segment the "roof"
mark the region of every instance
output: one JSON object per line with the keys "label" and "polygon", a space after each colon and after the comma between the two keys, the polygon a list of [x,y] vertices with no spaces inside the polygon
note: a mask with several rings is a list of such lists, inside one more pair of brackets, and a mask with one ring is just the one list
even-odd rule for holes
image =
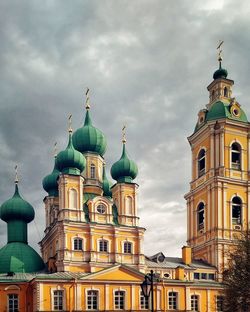
{"label": "roof", "polygon": [[159,254],[162,254],[160,253],[150,257],[146,257],[145,261],[147,266],[149,267],[156,268],[174,269],[181,266],[182,267],[186,269],[200,269],[198,268],[205,269],[209,269],[214,270],[215,268],[216,267],[212,266],[205,262],[201,260],[195,260],[189,265],[184,264],[182,258],[176,257],[165,257],[163,261],[154,261],[155,257]]}

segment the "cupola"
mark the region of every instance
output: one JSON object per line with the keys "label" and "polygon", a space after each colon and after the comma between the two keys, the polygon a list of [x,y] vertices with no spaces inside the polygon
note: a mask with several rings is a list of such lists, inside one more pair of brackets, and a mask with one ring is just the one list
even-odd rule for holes
{"label": "cupola", "polygon": [[123,134],[123,139],[122,141],[123,145],[122,154],[119,160],[112,165],[111,170],[111,177],[119,183],[124,182],[131,183],[136,177],[138,173],[138,169],[136,163],[132,160],[130,160],[127,154],[126,147],[126,143],[125,134]]}
{"label": "cupola", "polygon": [[86,164],[86,160],[84,156],[78,151],[74,148],[72,140],[72,129],[70,125],[69,132],[69,139],[67,148],[59,153],[56,160],[56,166],[58,170],[65,174],[80,175],[81,173],[84,169]]}
{"label": "cupola", "polygon": [[48,193],[49,196],[53,196],[57,197],[58,195],[58,182],[57,182],[60,172],[57,168],[56,163],[57,156],[55,156],[55,159],[53,171],[48,175],[44,178],[42,182],[44,190]]}
{"label": "cupola", "polygon": [[88,152],[92,152],[97,154],[101,156],[103,156],[106,150],[107,143],[104,134],[98,129],[92,125],[92,123],[89,110],[90,110],[88,92],[87,90],[86,107],[86,112],[84,124],[83,126],[75,131],[73,135],[73,142],[75,149],[82,153]]}
{"label": "cupola", "polygon": [[25,200],[20,196],[18,186],[18,181],[16,176],[14,195],[10,199],[3,203],[0,209],[0,218],[7,223],[8,232],[7,236],[8,236],[7,244],[0,249],[0,273],[14,272],[15,273],[20,272],[27,273],[38,272],[44,269],[44,263],[42,259],[34,249],[28,245],[27,234],[27,224],[33,220],[35,213],[33,207]]}
{"label": "cupola", "polygon": [[106,175],[106,173],[105,166],[103,166],[103,196],[108,197],[112,197],[111,187],[111,183],[108,179]]}

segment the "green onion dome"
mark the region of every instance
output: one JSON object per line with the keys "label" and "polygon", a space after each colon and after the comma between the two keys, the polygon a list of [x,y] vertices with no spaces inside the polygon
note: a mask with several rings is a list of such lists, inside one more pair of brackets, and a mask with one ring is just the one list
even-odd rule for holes
{"label": "green onion dome", "polygon": [[12,198],[3,203],[0,208],[0,216],[3,221],[8,222],[12,220],[20,220],[26,222],[24,223],[28,223],[30,222],[34,219],[34,215],[35,215],[33,207],[26,201],[20,196],[17,183],[15,185],[15,192]]}
{"label": "green onion dome", "polygon": [[93,126],[92,123],[90,116],[89,109],[87,109],[85,119],[84,126],[75,131],[73,135],[73,142],[74,146],[78,151],[82,153],[87,152],[93,152],[103,156],[106,150],[107,143],[104,134],[98,129]]}
{"label": "green onion dome", "polygon": [[213,77],[214,81],[216,79],[222,78],[226,79],[228,75],[228,74],[227,70],[222,68],[221,66],[221,62],[220,61],[219,69],[218,69],[214,72]]}
{"label": "green onion dome", "polygon": [[16,273],[20,272],[25,273],[31,273],[38,272],[43,270],[45,266],[43,260],[35,250],[27,244],[22,242],[10,242],[0,249],[0,273],[5,273],[12,272]]}
{"label": "green onion dome", "polygon": [[57,182],[60,172],[57,168],[56,165],[56,159],[57,157],[55,155],[55,162],[53,171],[48,175],[44,178],[42,182],[44,190],[48,193],[49,196],[58,196],[58,184]]}
{"label": "green onion dome", "polygon": [[86,160],[84,156],[78,151],[74,148],[72,141],[72,130],[70,130],[69,133],[69,140],[67,148],[59,153],[56,160],[56,165],[57,169],[63,173],[67,174],[80,175],[81,173],[84,169],[86,164]]}
{"label": "green onion dome", "polygon": [[111,174],[112,178],[118,182],[126,182],[131,183],[133,179],[135,179],[138,173],[138,169],[137,166],[134,161],[130,160],[127,155],[125,144],[125,142],[123,142],[123,149],[122,154],[120,159],[112,165],[111,170]]}
{"label": "green onion dome", "polygon": [[103,168],[103,196],[108,197],[112,197],[111,187],[111,183],[108,179],[106,175],[106,171],[104,166]]}

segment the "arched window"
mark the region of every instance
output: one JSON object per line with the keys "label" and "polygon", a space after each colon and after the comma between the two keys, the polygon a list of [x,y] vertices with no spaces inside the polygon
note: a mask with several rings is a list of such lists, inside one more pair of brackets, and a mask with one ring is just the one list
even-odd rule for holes
{"label": "arched window", "polygon": [[74,250],[83,250],[83,240],[80,238],[75,238],[74,241]]}
{"label": "arched window", "polygon": [[104,240],[100,240],[99,243],[99,251],[102,252],[108,252],[108,241]]}
{"label": "arched window", "polygon": [[98,310],[98,291],[94,290],[90,290],[88,291],[87,292],[87,309],[90,310]]}
{"label": "arched window", "polygon": [[96,175],[96,169],[94,164],[92,163],[90,167],[90,177],[91,179],[95,179]]}
{"label": "arched window", "polygon": [[226,86],[224,89],[224,97],[228,97],[228,88]]}
{"label": "arched window", "polygon": [[235,225],[241,225],[242,221],[241,219],[242,211],[242,202],[240,198],[236,196],[232,200],[232,224]]}
{"label": "arched window", "polygon": [[199,299],[197,295],[191,295],[191,311],[199,311]]}
{"label": "arched window", "polygon": [[239,170],[241,170],[241,148],[239,144],[237,143],[233,143],[231,147],[231,165],[232,169]]}
{"label": "arched window", "polygon": [[198,175],[199,177],[203,175],[205,172],[205,150],[204,149],[200,150],[200,151],[198,155]]}
{"label": "arched window", "polygon": [[204,207],[204,203],[202,202],[200,203],[199,204],[197,210],[197,218],[198,230],[203,229],[204,227],[204,211],[205,213]]}
{"label": "arched window", "polygon": [[77,191],[74,189],[70,189],[69,192],[69,208],[77,208]]}
{"label": "arched window", "polygon": [[130,242],[124,242],[124,253],[129,254],[133,253],[132,252],[132,243]]}
{"label": "arched window", "polygon": [[19,311],[19,303],[18,294],[9,294],[8,297],[8,311],[11,312],[15,312]]}
{"label": "arched window", "polygon": [[128,215],[132,215],[132,197],[128,196],[126,198],[126,214]]}

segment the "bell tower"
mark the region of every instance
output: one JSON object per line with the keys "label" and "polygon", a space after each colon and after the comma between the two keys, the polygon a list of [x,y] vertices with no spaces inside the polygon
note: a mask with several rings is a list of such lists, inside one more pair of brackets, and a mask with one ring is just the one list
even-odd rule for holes
{"label": "bell tower", "polygon": [[228,73],[222,66],[221,43],[219,47],[219,67],[213,75],[213,81],[208,85],[209,97],[209,103],[198,114],[198,120],[193,134],[188,139],[191,147],[192,157],[192,177],[189,193],[184,196],[187,201],[187,244],[192,248],[193,258],[203,260],[217,267],[219,279],[227,263],[227,251],[234,242],[240,232],[247,229],[250,219],[249,203],[250,199],[249,168],[250,157],[249,152],[250,143],[249,130],[249,124],[246,116],[240,105],[232,96],[232,88],[234,81],[227,78]]}

